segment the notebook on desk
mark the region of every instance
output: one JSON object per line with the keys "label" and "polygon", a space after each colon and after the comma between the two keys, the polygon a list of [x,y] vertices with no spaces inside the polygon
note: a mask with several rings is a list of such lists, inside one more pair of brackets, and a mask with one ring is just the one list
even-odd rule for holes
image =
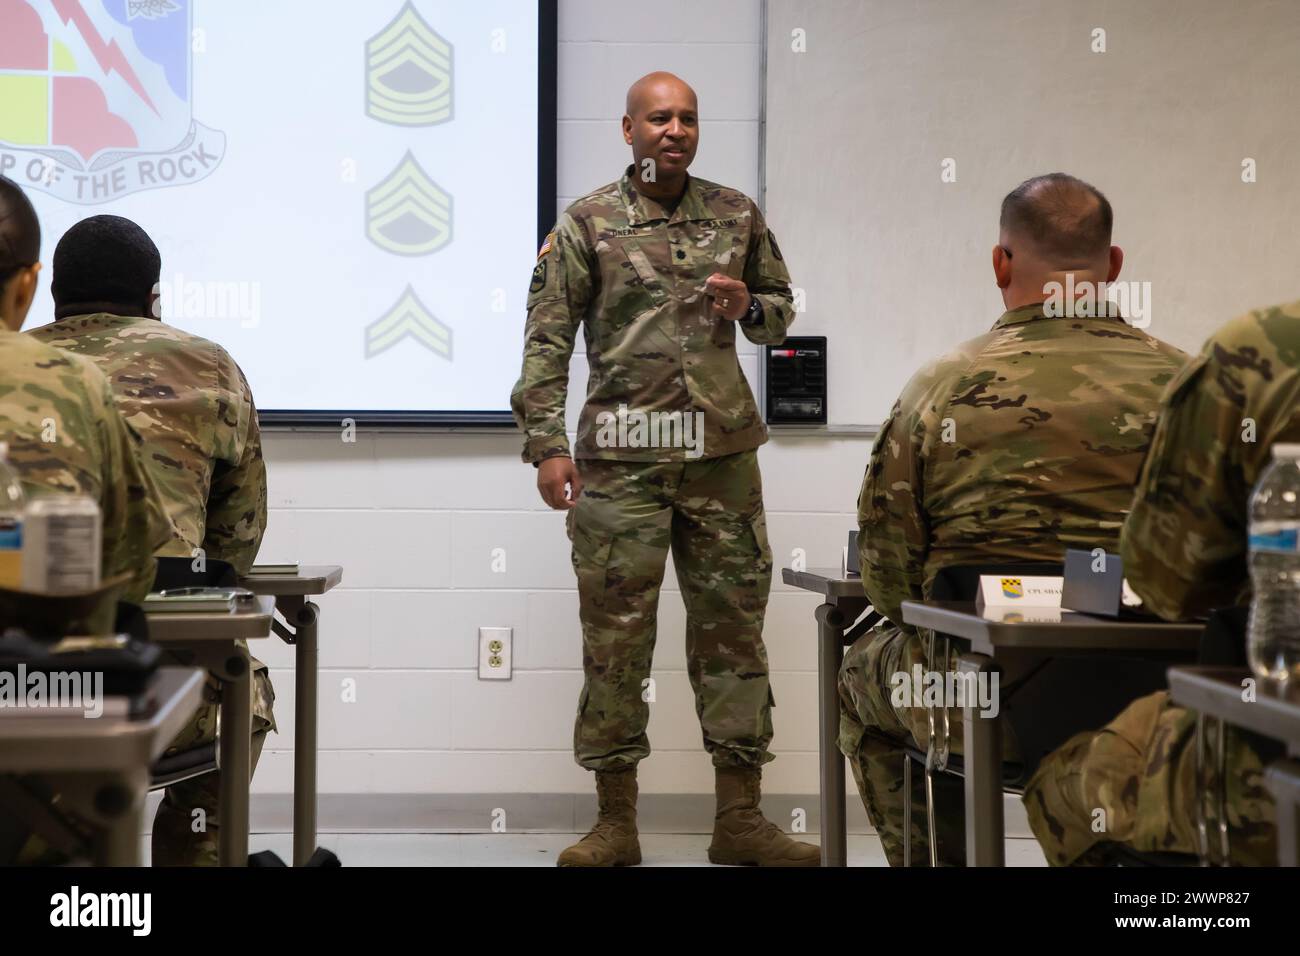
{"label": "notebook on desk", "polygon": [[164,590],[147,595],[142,605],[146,613],[198,613],[229,612],[234,610],[238,601],[254,597],[252,592],[242,588],[185,587]]}
{"label": "notebook on desk", "polygon": [[279,563],[255,564],[249,571],[247,576],[270,575],[295,575],[299,573],[300,565],[296,562],[290,563]]}

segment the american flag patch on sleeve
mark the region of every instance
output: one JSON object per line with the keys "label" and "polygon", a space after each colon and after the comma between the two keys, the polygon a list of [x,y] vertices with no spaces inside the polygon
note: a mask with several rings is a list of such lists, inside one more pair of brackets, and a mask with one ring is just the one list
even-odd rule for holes
{"label": "american flag patch on sleeve", "polygon": [[551,249],[554,236],[554,230],[548,234],[539,250],[538,255],[539,260],[545,256]]}

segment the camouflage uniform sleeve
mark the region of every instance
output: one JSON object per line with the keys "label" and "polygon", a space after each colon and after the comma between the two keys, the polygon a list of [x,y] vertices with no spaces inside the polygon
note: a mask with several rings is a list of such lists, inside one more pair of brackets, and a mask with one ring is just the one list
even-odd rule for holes
{"label": "camouflage uniform sleeve", "polygon": [[876,610],[895,623],[902,624],[901,605],[904,600],[921,599],[925,559],[928,543],[928,530],[921,502],[921,465],[918,454],[924,437],[919,432],[920,419],[903,408],[900,399],[876,436],[858,500],[859,560],[864,589]]}
{"label": "camouflage uniform sleeve", "polygon": [[1224,389],[1224,371],[1208,351],[1187,364],[1166,392],[1153,440],[1141,472],[1131,511],[1120,534],[1126,579],[1150,610],[1169,620],[1202,616],[1214,607],[1234,605],[1242,596],[1242,583],[1246,581],[1246,504],[1251,490],[1241,476],[1257,473],[1254,467],[1244,467],[1243,457],[1269,453],[1267,442],[1246,443],[1242,440],[1243,410]]}
{"label": "camouflage uniform sleeve", "polygon": [[236,418],[237,440],[234,446],[238,454],[232,461],[217,461],[209,495],[203,546],[208,557],[229,562],[241,576],[252,568],[265,529],[267,517],[267,484],[258,417],[251,390],[241,369],[227,357],[230,400],[233,406],[228,413]]}
{"label": "camouflage uniform sleeve", "polygon": [[101,460],[102,574],[105,579],[129,571],[134,575],[122,599],[139,604],[152,587],[156,570],[155,552],[172,538],[173,532],[158,490],[142,463],[143,440],[117,412],[109,382],[101,376],[98,383],[90,383],[88,394],[96,419],[102,453]]}
{"label": "camouflage uniform sleeve", "polygon": [[570,361],[578,329],[585,316],[592,297],[594,271],[589,247],[580,223],[566,211],[548,238],[550,249],[543,247],[529,286],[522,374],[511,392],[511,406],[515,420],[526,436],[521,460],[536,463],[547,458],[571,455],[565,424],[565,414]]}
{"label": "camouflage uniform sleeve", "polygon": [[794,317],[794,307],[789,274],[776,241],[757,206],[751,203],[751,214],[754,223],[750,248],[747,252],[743,279],[749,291],[759,302],[762,308],[760,321],[751,325],[743,321],[738,323],[744,336],[755,344],[779,344],[786,338],[787,330]]}
{"label": "camouflage uniform sleeve", "polygon": [[919,370],[908,383],[876,438],[858,501],[860,567],[865,591],[875,609],[894,623],[902,625],[901,602],[924,599],[930,532],[926,509],[925,468],[933,447],[942,435],[943,420],[956,385],[981,347],[977,338]]}

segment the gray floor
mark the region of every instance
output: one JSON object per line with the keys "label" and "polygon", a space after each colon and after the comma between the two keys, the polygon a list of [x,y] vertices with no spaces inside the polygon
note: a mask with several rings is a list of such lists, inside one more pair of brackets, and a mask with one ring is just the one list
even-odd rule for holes
{"label": "gray floor", "polygon": [[[321,833],[318,842],[338,855],[344,866],[554,866],[558,853],[576,839],[574,834],[443,834],[366,832],[362,833]],[[641,834],[643,866],[708,866],[706,851],[710,839],[709,835]],[[872,835],[850,835],[848,839],[849,866],[886,866],[878,839]],[[1047,866],[1038,843],[1031,839],[1007,839],[1006,857],[1008,866]],[[250,853],[270,849],[287,862],[291,858],[292,842],[290,834],[254,834],[250,837]],[[144,843],[144,857],[147,866],[149,851],[147,838]]]}

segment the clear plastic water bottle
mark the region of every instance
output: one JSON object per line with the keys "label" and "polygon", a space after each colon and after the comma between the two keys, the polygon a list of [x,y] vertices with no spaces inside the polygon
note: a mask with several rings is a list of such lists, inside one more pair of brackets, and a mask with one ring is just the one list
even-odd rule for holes
{"label": "clear plastic water bottle", "polygon": [[1248,628],[1248,660],[1253,671],[1260,677],[1300,684],[1300,444],[1277,444],[1272,447],[1273,460],[1258,480],[1250,501],[1249,556],[1253,596]]}
{"label": "clear plastic water bottle", "polygon": [[0,587],[16,590],[22,587],[22,573],[23,525],[25,510],[25,497],[17,474],[8,463],[8,444],[0,441]]}

